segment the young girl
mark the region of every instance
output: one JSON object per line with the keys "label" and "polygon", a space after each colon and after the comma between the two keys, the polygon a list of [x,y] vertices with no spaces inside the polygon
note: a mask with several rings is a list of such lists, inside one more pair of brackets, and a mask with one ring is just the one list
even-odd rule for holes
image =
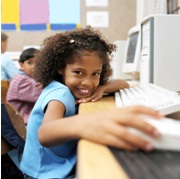
{"label": "young girl", "polygon": [[132,107],[121,109],[116,108],[89,114],[76,114],[77,108],[75,100],[91,98],[92,94],[100,87],[105,86],[104,92],[114,92],[110,83],[106,83],[110,74],[110,56],[115,47],[114,45],[107,42],[100,33],[89,27],[84,28],[57,34],[45,40],[42,49],[37,55],[37,62],[34,73],[34,78],[42,85],[44,89],[36,103],[32,112],[28,123],[26,143],[21,164],[22,171],[32,178],[48,179],[55,178],[67,178],[71,175],[76,162],[76,150],[77,140],[83,138],[104,144],[129,150],[136,150],[139,148],[149,151],[154,147],[146,141],[128,132],[125,126],[129,126],[137,128],[153,136],[158,136],[159,134],[157,130],[142,120],[139,115],[143,114],[150,115],[157,118],[161,116],[157,112],[151,109],[143,107]]}

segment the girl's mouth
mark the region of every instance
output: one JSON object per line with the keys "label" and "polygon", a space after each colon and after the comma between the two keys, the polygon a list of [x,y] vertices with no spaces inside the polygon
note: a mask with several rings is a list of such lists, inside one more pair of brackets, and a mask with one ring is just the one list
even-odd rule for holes
{"label": "girl's mouth", "polygon": [[77,87],[77,91],[82,95],[90,95],[91,91],[90,89],[78,88]]}

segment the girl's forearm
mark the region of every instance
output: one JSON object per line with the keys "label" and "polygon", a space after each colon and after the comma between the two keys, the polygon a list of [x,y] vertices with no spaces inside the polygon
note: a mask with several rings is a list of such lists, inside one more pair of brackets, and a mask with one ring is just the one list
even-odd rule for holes
{"label": "girl's forearm", "polygon": [[128,88],[129,86],[129,84],[124,80],[110,80],[112,81],[108,81],[104,86],[103,84],[104,92],[105,93],[112,93],[118,91],[119,89]]}

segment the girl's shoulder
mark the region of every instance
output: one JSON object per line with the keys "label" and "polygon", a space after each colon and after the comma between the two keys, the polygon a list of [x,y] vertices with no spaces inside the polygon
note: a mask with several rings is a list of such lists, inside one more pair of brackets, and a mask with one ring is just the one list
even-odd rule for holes
{"label": "girl's shoulder", "polygon": [[69,88],[65,85],[57,81],[53,80],[45,89],[60,89],[69,90]]}
{"label": "girl's shoulder", "polygon": [[65,85],[57,81],[52,81],[49,85],[44,88],[42,96],[43,95],[49,95],[53,96],[58,94],[58,96],[68,95],[72,95],[68,87]]}
{"label": "girl's shoulder", "polygon": [[68,87],[61,83],[56,81],[53,81],[45,88],[44,89],[40,96],[38,101],[44,109],[44,108],[50,101],[55,100],[59,101],[64,104],[64,105],[67,109],[66,110],[68,114],[72,112],[73,112],[73,115],[75,111],[75,107],[74,103],[75,99],[71,92],[70,91]]}

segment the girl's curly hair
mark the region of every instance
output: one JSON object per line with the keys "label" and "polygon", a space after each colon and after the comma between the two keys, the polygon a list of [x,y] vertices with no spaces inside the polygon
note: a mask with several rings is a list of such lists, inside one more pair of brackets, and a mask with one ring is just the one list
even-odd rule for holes
{"label": "girl's curly hair", "polygon": [[115,45],[111,44],[103,38],[102,34],[98,31],[87,25],[87,27],[65,32],[63,33],[59,33],[44,40],[44,42],[39,51],[36,55],[36,63],[34,71],[34,79],[45,87],[53,80],[56,80],[62,83],[62,76],[58,74],[58,70],[65,68],[66,64],[72,64],[74,61],[74,59],[81,58],[82,52],[87,51],[91,52],[96,51],[103,63],[101,76],[100,77],[100,84],[103,85],[108,79],[111,73],[110,61],[112,52],[116,49]]}

